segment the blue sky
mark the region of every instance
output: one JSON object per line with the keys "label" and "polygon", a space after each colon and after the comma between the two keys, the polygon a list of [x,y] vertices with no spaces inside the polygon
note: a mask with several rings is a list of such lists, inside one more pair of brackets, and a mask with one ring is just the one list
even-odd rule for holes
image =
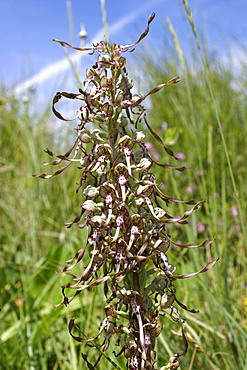
{"label": "blue sky", "polygon": [[[57,76],[56,81],[68,67],[64,58],[64,53],[62,48],[59,44],[52,42],[53,37],[79,46],[78,31],[83,23],[88,35],[86,41],[87,45],[103,39],[102,18],[100,0],[70,0],[73,19],[73,33],[70,32],[67,1],[63,0],[0,0],[0,37],[1,41],[0,56],[0,83],[4,82],[8,88],[22,84],[35,76],[39,77],[36,84],[48,83],[51,78]],[[182,0],[105,0],[105,4],[110,33],[110,41],[125,44],[134,42],[145,28],[147,19],[152,12],[156,12],[156,19],[152,22],[148,40],[164,47],[164,42],[168,36],[166,25],[166,17],[169,17],[184,49],[193,42],[192,35],[184,10]],[[233,50],[236,60],[241,57],[241,48],[247,46],[247,0],[189,0],[190,5],[196,25],[201,34],[207,39],[210,50],[217,49],[223,58],[229,48]],[[135,49],[142,50],[141,43]]]}

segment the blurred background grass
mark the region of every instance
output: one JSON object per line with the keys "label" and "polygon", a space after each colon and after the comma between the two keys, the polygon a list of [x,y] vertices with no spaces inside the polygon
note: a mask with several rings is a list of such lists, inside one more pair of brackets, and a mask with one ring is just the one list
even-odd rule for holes
{"label": "blurred background grass", "polygon": [[[164,141],[180,158],[181,165],[192,166],[184,173],[156,168],[157,181],[163,183],[165,194],[183,199],[208,200],[201,209],[194,212],[187,226],[172,226],[169,231],[174,241],[198,243],[216,236],[214,243],[204,249],[192,250],[171,249],[169,253],[169,261],[177,266],[177,274],[199,270],[209,261],[221,257],[214,269],[204,274],[176,283],[178,299],[190,308],[201,309],[198,314],[184,314],[190,344],[188,354],[181,359],[181,369],[246,369],[247,331],[246,220],[247,198],[246,182],[247,174],[247,153],[246,148],[247,126],[246,88],[247,84],[246,65],[239,66],[237,71],[233,67],[230,59],[224,63],[217,56],[213,56],[203,47],[199,53],[193,49],[186,59],[171,23],[167,20],[172,42],[159,59],[144,51],[145,72],[152,87],[177,75],[183,77],[179,85],[169,87],[152,96],[148,117],[151,125]],[[68,333],[67,324],[71,317],[76,317],[78,326],[89,337],[94,336],[103,317],[104,298],[100,287],[77,297],[67,308],[53,306],[62,300],[60,286],[69,280],[68,275],[54,275],[76,252],[84,242],[84,232],[75,227],[68,230],[63,225],[77,214],[82,197],[74,193],[79,176],[75,165],[55,179],[43,180],[34,178],[30,175],[46,172],[46,167],[42,168],[40,162],[50,160],[43,151],[47,147],[55,153],[62,153],[69,147],[70,135],[57,134],[51,124],[52,120],[49,106],[43,113],[35,114],[35,93],[29,90],[25,103],[21,102],[2,87],[0,99],[0,118],[1,140],[0,160],[1,192],[0,211],[1,229],[0,287],[1,305],[0,336],[1,346],[0,369],[84,369],[85,365],[80,356],[82,346],[74,342]],[[171,331],[178,331],[174,323],[164,320],[164,329],[159,341],[157,349],[159,364],[167,363],[168,355],[181,350],[182,340]],[[159,161],[176,165],[150,136],[150,149]],[[173,204],[169,213],[180,214],[185,207]],[[112,358],[119,368],[125,369],[125,360]],[[105,358],[99,368],[115,368]],[[91,360],[96,358],[96,353],[89,348],[88,355]],[[116,350],[112,343],[111,351]]]}

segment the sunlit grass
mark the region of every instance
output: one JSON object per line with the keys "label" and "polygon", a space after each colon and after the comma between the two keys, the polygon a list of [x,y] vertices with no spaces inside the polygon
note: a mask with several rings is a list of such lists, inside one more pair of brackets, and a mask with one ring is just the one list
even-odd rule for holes
{"label": "sunlit grass", "polygon": [[[201,313],[194,315],[185,315],[188,322],[188,331],[192,338],[189,353],[182,361],[185,369],[196,369],[200,367],[207,369],[243,369],[247,366],[245,353],[247,344],[246,321],[244,306],[246,295],[246,238],[247,194],[244,184],[247,175],[246,166],[246,141],[247,127],[245,123],[247,116],[246,105],[243,103],[246,97],[245,86],[242,73],[237,74],[234,70],[218,61],[212,59],[206,54],[202,54],[201,61],[190,56],[188,61],[181,58],[181,48],[174,33],[173,36],[175,47],[180,58],[180,64],[172,63],[167,54],[157,65],[152,60],[147,67],[154,80],[154,85],[164,80],[180,67],[182,80],[178,88],[163,91],[152,98],[152,117],[150,122],[167,144],[171,144],[174,153],[181,153],[182,163],[192,167],[186,174],[168,173],[158,172],[158,181],[164,181],[165,192],[169,195],[172,193],[179,197],[207,200],[206,204],[192,216],[186,232],[188,241],[192,243],[200,242],[206,238],[216,237],[215,242],[204,250],[177,252],[178,259],[174,263],[183,273],[199,269],[205,259],[210,260],[220,257],[220,260],[213,270],[203,276],[184,282],[177,283],[177,292],[181,291],[181,299],[192,308],[199,308]],[[184,240],[184,229],[174,228],[170,231],[173,239]],[[157,154],[164,158],[162,152],[158,149]],[[179,212],[174,206],[172,212]],[[240,82],[236,88],[236,79]]]}
{"label": "sunlit grass", "polygon": [[[170,230],[173,241],[186,240],[194,244],[215,237],[214,243],[205,249],[184,251],[173,250],[168,259],[176,266],[178,274],[199,270],[208,261],[221,257],[213,270],[197,277],[176,283],[178,297],[190,308],[200,309],[198,314],[185,313],[187,334],[190,345],[188,353],[181,361],[181,369],[246,369],[247,334],[246,305],[246,220],[247,198],[246,190],[247,166],[246,139],[247,135],[246,74],[241,73],[237,90],[235,86],[236,74],[231,68],[213,60],[206,54],[202,55],[203,63],[198,64],[198,60],[186,62],[177,43],[173,53],[180,53],[180,64],[164,55],[164,65],[151,62],[146,65],[154,86],[167,80],[180,69],[182,80],[180,84],[161,91],[153,97],[149,122],[175,153],[182,153],[186,157],[180,161],[192,168],[183,174],[163,170],[157,173],[157,179],[164,184],[164,193],[186,199],[207,199],[207,203],[190,218],[191,223],[185,229],[173,226]],[[89,291],[78,297],[67,307],[53,308],[54,304],[62,301],[60,286],[66,283],[66,276],[55,275],[55,271],[59,270],[84,241],[84,234],[75,227],[68,230],[62,225],[77,214],[78,197],[75,193],[78,172],[72,168],[60,176],[60,182],[55,178],[49,181],[35,179],[30,175],[42,172],[40,162],[47,147],[55,151],[54,141],[60,149],[64,142],[57,142],[50,125],[51,119],[49,111],[37,117],[30,113],[32,105],[36,103],[31,100],[24,105],[8,95],[3,89],[1,93],[0,112],[1,145],[0,152],[1,197],[0,206],[1,231],[0,290],[1,308],[0,339],[1,347],[0,368],[8,369],[85,369],[85,364],[80,356],[81,348],[68,334],[67,324],[72,316],[78,318],[76,323],[82,332],[89,337],[95,336],[102,318],[103,294],[100,289]],[[180,350],[181,338],[175,341],[172,332],[176,327],[165,322],[165,328],[158,344],[158,359],[162,365],[167,362],[169,352],[173,353]],[[154,141],[154,147],[165,162],[170,161]],[[111,357],[121,369],[125,368],[123,359]],[[115,368],[105,359],[100,368]],[[88,348],[89,361],[98,357]],[[171,212],[179,213],[179,206],[171,208]]]}

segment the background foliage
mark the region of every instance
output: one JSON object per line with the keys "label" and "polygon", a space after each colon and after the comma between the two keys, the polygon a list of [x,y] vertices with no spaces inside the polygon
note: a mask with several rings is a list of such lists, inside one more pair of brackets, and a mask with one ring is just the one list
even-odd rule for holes
{"label": "background foliage", "polygon": [[[169,261],[176,266],[179,274],[200,269],[207,262],[220,256],[220,260],[212,271],[177,283],[178,298],[191,308],[200,309],[198,315],[185,313],[187,334],[190,342],[189,353],[182,358],[181,369],[247,369],[246,354],[247,343],[246,236],[246,219],[247,199],[246,188],[247,166],[246,139],[247,135],[246,78],[246,67],[240,66],[238,71],[234,70],[230,62],[224,64],[205,50],[196,56],[193,49],[186,60],[171,25],[168,25],[174,44],[158,60],[145,53],[145,71],[152,87],[177,75],[182,77],[180,84],[162,90],[152,97],[148,117],[151,125],[169,147],[181,157],[180,165],[190,165],[191,169],[183,173],[179,173],[157,169],[157,182],[163,182],[165,194],[184,199],[207,200],[206,204],[191,216],[190,223],[187,227],[172,226],[170,230],[173,239],[197,243],[216,236],[215,242],[205,249],[183,251],[175,248],[169,255]],[[0,292],[1,301],[0,328],[1,353],[0,369],[82,369],[84,365],[80,356],[80,345],[72,340],[67,331],[67,324],[70,318],[76,316],[79,328],[89,337],[95,334],[102,319],[102,293],[100,287],[76,298],[68,308],[53,308],[53,304],[61,302],[60,285],[67,283],[66,275],[55,275],[55,271],[63,267],[65,261],[73,255],[84,238],[83,232],[75,227],[68,230],[62,225],[77,214],[80,196],[75,194],[76,184],[78,177],[76,167],[71,167],[62,175],[49,181],[34,179],[31,174],[44,172],[39,162],[48,160],[43,151],[47,147],[53,151],[63,153],[69,139],[68,135],[59,135],[51,122],[50,108],[37,116],[35,104],[35,93],[31,91],[24,103],[9,95],[2,86],[0,101],[0,128],[1,132],[0,165],[1,187],[0,214],[1,225]],[[165,320],[165,327],[157,348],[160,364],[166,363],[171,353],[180,350],[181,338],[176,337],[172,331],[177,329],[173,322],[168,326]],[[149,142],[155,156],[165,162],[175,164],[151,137]],[[113,361],[124,370],[124,361],[113,357]],[[114,368],[106,358],[101,367]],[[88,348],[89,359],[93,357],[93,351]]]}

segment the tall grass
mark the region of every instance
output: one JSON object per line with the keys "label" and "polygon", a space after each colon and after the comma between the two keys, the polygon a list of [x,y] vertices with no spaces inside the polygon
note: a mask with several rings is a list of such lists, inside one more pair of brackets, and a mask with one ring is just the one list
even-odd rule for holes
{"label": "tall grass", "polygon": [[[180,153],[184,163],[191,166],[186,175],[159,172],[158,179],[163,181],[168,194],[172,192],[185,198],[204,199],[208,200],[201,211],[194,214],[187,229],[187,240],[192,243],[199,242],[206,238],[216,237],[215,241],[207,250],[189,251],[185,252],[183,261],[179,250],[177,264],[183,273],[198,268],[205,258],[210,260],[218,257],[222,258],[212,271],[191,281],[185,281],[182,299],[188,297],[188,305],[194,304],[193,308],[199,308],[201,312],[195,315],[184,315],[188,320],[187,328],[191,339],[190,354],[182,361],[185,369],[197,369],[201,367],[207,369],[243,369],[247,367],[246,357],[247,343],[246,320],[246,258],[247,254],[246,243],[247,194],[245,184],[247,173],[245,162],[247,158],[245,149],[247,129],[246,123],[247,111],[244,101],[246,97],[245,82],[242,71],[237,73],[230,65],[223,64],[220,59],[213,59],[204,51],[198,56],[191,55],[186,59],[170,22],[169,27],[174,43],[174,47],[170,55],[165,55],[157,62],[152,59],[147,65],[147,69],[151,75],[154,85],[160,83],[180,68],[182,80],[178,88],[163,91],[152,98],[151,125],[165,142],[170,145],[175,153]],[[173,237],[184,240],[183,232],[178,228],[170,232]],[[155,154],[163,157],[163,152],[159,151]]]}
{"label": "tall grass", "polygon": [[[187,240],[193,244],[215,236],[215,242],[204,250],[174,251],[172,263],[177,266],[178,274],[193,271],[204,264],[205,259],[212,260],[219,256],[220,260],[214,269],[193,279],[179,282],[180,300],[188,304],[189,308],[200,308],[199,314],[185,314],[188,339],[190,343],[188,354],[181,359],[181,369],[247,369],[246,352],[247,348],[246,317],[247,296],[246,285],[246,220],[247,198],[245,182],[247,175],[246,161],[247,111],[245,100],[246,74],[240,72],[236,88],[236,75],[230,66],[213,59],[205,51],[202,57],[203,63],[190,56],[189,61],[185,58],[179,42],[173,33],[175,45],[170,54],[159,61],[150,60],[146,66],[154,86],[167,80],[180,70],[182,79],[179,85],[160,92],[153,96],[149,122],[174,152],[185,154],[182,162],[192,167],[184,174],[161,171],[157,173],[157,180],[163,181],[166,194],[189,199],[206,199],[207,203],[193,215],[186,229],[174,226],[170,231],[173,240]],[[77,178],[76,169],[71,168],[58,180],[43,181],[32,178],[31,174],[41,172],[40,158],[44,158],[43,150],[47,147],[55,151],[54,145],[63,146],[63,142],[59,142],[52,128],[49,109],[38,117],[29,112],[35,111],[35,96],[31,94],[30,99],[24,105],[2,88],[0,102],[0,127],[1,131],[0,164],[1,188],[0,214],[1,226],[0,292],[1,308],[0,319],[1,369],[83,369],[80,346],[73,342],[67,331],[66,324],[72,316],[80,317],[78,325],[88,337],[95,334],[102,319],[100,312],[102,293],[99,289],[86,292],[83,297],[78,297],[66,308],[52,308],[62,300],[59,285],[67,283],[65,277],[54,274],[83,242],[84,235],[75,228],[65,229],[63,223],[72,220],[77,210],[73,208],[81,195],[75,195]],[[182,338],[174,343],[173,324],[169,327],[165,328],[157,348],[160,363],[167,362],[167,352],[175,353]],[[106,360],[100,366],[109,369],[115,367]],[[120,368],[126,368],[121,359],[113,359]],[[158,155],[165,157],[165,153],[154,143]],[[93,356],[89,349],[89,358]]]}

